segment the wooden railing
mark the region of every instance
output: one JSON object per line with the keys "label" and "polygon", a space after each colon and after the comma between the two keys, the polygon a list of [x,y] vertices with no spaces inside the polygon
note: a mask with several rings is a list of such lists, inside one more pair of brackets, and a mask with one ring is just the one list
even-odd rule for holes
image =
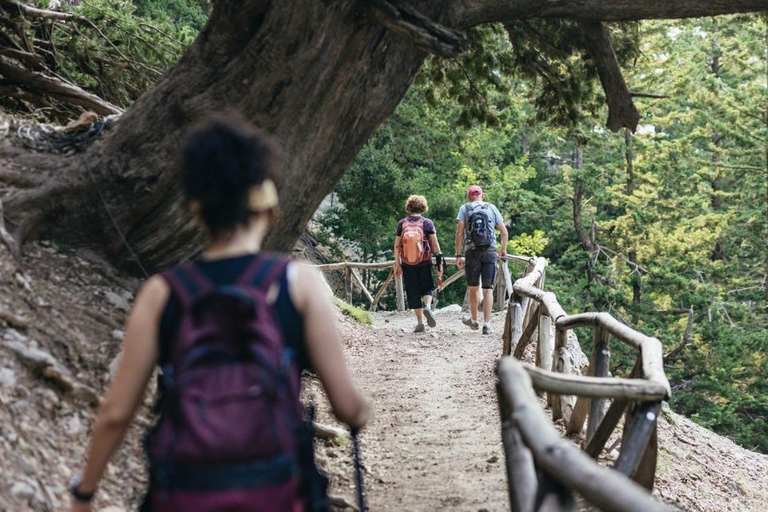
{"label": "wooden railing", "polygon": [[[323,272],[334,271],[344,271],[345,300],[351,303],[353,294],[353,287],[357,286],[369,303],[371,311],[375,311],[381,299],[389,285],[394,282],[396,297],[397,311],[405,311],[405,298],[402,277],[394,275],[394,261],[390,261],[370,263],[344,262],[316,265]],[[503,259],[499,258],[499,274],[502,278],[497,280],[495,295],[498,309],[502,310],[506,303],[507,291],[511,284],[510,275],[507,263],[513,261],[527,263],[532,260],[528,257],[513,255],[508,255]],[[390,272],[374,294],[367,288],[362,277],[358,271],[363,270],[376,270],[379,269],[390,269]],[[442,289],[446,288],[465,275],[465,269],[459,269],[443,281]],[[456,266],[456,258],[443,258],[447,266]]]}
{"label": "wooden railing", "polygon": [[[666,506],[651,499],[647,491],[653,488],[658,450],[656,424],[662,401],[670,397],[670,386],[663,369],[661,343],[632,329],[605,313],[566,314],[554,294],[543,290],[547,263],[543,258],[531,259],[524,276],[514,283],[503,335],[503,357],[497,365],[499,404],[512,510],[516,512],[547,510],[573,510],[573,492],[577,492],[588,502],[606,511],[644,511],[669,510]],[[587,376],[575,375],[568,349],[568,331],[580,327],[594,328],[594,342]],[[609,373],[611,337],[623,341],[638,351],[636,363],[628,378],[612,378]],[[534,391],[546,394],[554,420],[562,419],[567,434],[581,435],[587,421],[582,451],[561,437],[545,415]],[[623,415],[625,419],[619,454],[611,471],[596,462]],[[536,365],[519,363],[537,330]],[[605,411],[606,401],[611,399],[610,406]]]}

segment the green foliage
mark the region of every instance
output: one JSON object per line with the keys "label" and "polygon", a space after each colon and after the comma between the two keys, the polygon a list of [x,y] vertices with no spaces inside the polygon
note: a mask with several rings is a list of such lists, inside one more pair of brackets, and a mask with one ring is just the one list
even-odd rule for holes
{"label": "green foliage", "polygon": [[334,302],[341,312],[347,316],[362,324],[371,325],[373,324],[373,318],[369,312],[334,297]]}
{"label": "green foliage", "polygon": [[149,0],[138,2],[123,0],[86,0],[71,7],[73,13],[86,18],[93,22],[94,27],[72,24],[56,24],[51,26],[51,41],[58,50],[56,57],[56,70],[69,80],[107,100],[125,108],[146,91],[163,72],[177,62],[188,45],[193,41],[204,21],[205,16],[200,2],[178,0],[174,2],[154,2]]}
{"label": "green foliage", "polygon": [[546,247],[549,241],[542,230],[534,230],[532,236],[524,232],[511,238],[508,243],[508,251],[514,254],[529,256],[536,256],[544,253]]}

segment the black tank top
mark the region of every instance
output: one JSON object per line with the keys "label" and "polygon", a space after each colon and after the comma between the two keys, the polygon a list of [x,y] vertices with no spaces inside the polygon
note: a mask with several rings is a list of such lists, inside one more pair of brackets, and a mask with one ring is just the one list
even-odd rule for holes
{"label": "black tank top", "polygon": [[[291,299],[288,286],[288,271],[279,278],[279,293],[273,306],[279,325],[282,329],[284,343],[293,350],[296,355],[296,360],[300,370],[309,369],[309,360],[304,335],[303,319],[295,307]],[[196,267],[216,286],[230,285],[235,283],[238,278],[258,255],[250,254],[241,256],[208,261],[200,260],[195,262]],[[159,366],[169,363],[172,345],[179,327],[181,308],[179,299],[172,290],[160,319],[159,332]]]}

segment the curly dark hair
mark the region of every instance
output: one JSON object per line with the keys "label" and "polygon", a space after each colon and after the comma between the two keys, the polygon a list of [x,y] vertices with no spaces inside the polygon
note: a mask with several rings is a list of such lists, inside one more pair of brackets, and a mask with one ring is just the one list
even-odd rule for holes
{"label": "curly dark hair", "polygon": [[273,142],[238,116],[233,114],[208,118],[194,128],[185,139],[182,151],[182,182],[187,199],[197,201],[200,207],[199,213],[213,236],[230,231],[241,225],[247,225],[252,215],[247,203],[249,190],[272,176],[278,153]]}

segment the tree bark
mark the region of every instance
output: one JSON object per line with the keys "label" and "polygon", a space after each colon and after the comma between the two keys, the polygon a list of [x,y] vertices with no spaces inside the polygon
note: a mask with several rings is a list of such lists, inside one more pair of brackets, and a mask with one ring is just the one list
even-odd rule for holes
{"label": "tree bark", "polygon": [[583,21],[579,23],[580,30],[590,54],[595,61],[601,83],[605,93],[609,111],[606,125],[611,130],[615,132],[623,127],[633,132],[636,130],[640,115],[633,102],[631,94],[622,74],[618,60],[612,46],[608,32],[602,23],[593,21]]}
{"label": "tree bark", "polygon": [[[84,160],[77,156],[65,160],[67,183],[52,182],[47,189],[15,193],[5,204],[18,232],[26,236],[33,234],[50,211],[45,205],[50,196],[68,196],[78,189],[96,187],[102,191],[107,205],[134,251],[147,269],[159,269],[191,255],[203,238],[185,213],[177,172],[179,147],[187,129],[212,112],[237,111],[280,142],[285,156],[276,176],[281,200],[281,217],[265,243],[272,250],[290,250],[323,197],[328,194],[376,127],[393,111],[427,54],[370,17],[357,1],[320,2],[301,0],[290,2],[252,1],[244,3],[224,0],[216,3],[208,24],[180,62],[126,112],[109,137],[93,146]],[[107,218],[102,229],[113,242],[112,251],[119,259],[127,255]],[[92,225],[92,221],[72,210],[65,230]],[[422,11],[435,16],[439,2],[420,2],[434,12]],[[94,177],[92,184],[84,165],[89,166]]]}
{"label": "tree bark", "polygon": [[[236,111],[279,141],[286,154],[277,176],[282,216],[266,240],[266,249],[290,250],[323,197],[328,194],[375,129],[397,106],[429,50],[449,53],[463,44],[456,31],[483,22],[536,17],[564,17],[602,21],[649,18],[673,18],[759,10],[768,7],[768,0],[672,0],[662,3],[649,0],[536,2],[499,0],[422,0],[406,3],[395,0],[373,3],[394,6],[396,14],[387,18],[388,28],[373,16],[374,4],[365,0],[217,1],[205,28],[183,58],[127,111],[108,137],[91,147],[84,156],[50,158],[34,166],[39,188],[18,190],[4,199],[9,222],[19,240],[51,229],[70,237],[102,235],[119,261],[129,253],[117,234],[119,228],[146,268],[163,268],[196,252],[202,238],[186,214],[178,179],[178,149],[187,129],[212,112]],[[19,159],[20,167],[31,167]]]}
{"label": "tree bark", "polygon": [[[631,269],[631,283],[633,292],[632,307],[632,321],[633,325],[637,325],[639,318],[639,309],[641,301],[641,283],[642,275],[638,268],[637,251],[633,248],[628,251],[628,258]],[[627,168],[627,175],[625,192],[627,196],[631,196],[636,188],[633,169],[632,134],[629,129],[625,129],[624,133],[625,139],[625,157]]]}

